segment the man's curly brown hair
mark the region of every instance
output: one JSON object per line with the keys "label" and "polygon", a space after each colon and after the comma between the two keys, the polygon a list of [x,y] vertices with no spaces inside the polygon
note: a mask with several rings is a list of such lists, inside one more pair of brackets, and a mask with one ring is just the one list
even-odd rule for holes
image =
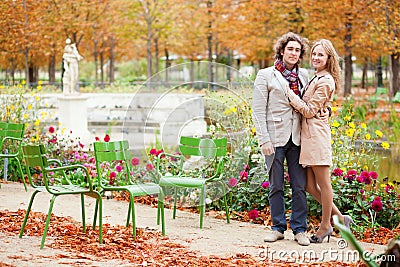
{"label": "man's curly brown hair", "polygon": [[301,50],[299,60],[299,64],[303,58],[309,47],[309,43],[308,39],[301,37],[298,35],[292,32],[288,32],[280,37],[275,44],[273,49],[275,54],[274,54],[273,58],[276,59],[282,60],[283,57],[281,53],[283,53],[285,48],[290,41],[294,41],[298,42],[301,46]]}

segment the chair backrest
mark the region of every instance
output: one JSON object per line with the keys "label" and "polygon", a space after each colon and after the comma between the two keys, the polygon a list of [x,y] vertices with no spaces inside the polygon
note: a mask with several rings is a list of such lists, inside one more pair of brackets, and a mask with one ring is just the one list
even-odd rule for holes
{"label": "chair backrest", "polygon": [[43,185],[43,184],[46,179],[39,179],[42,181],[34,181],[34,173],[39,174],[46,177],[46,173],[42,171],[49,166],[46,155],[44,146],[41,144],[36,144],[34,145],[22,145],[22,151],[25,164],[29,181],[32,187],[35,187],[39,185]]}
{"label": "chair backrest", "polygon": [[[3,146],[5,141],[8,137],[21,139],[21,141],[24,135],[25,125],[25,124],[10,123],[4,122],[0,122],[0,147],[3,151]],[[18,142],[18,150],[21,143],[21,142]],[[11,143],[15,143],[13,142],[9,139]],[[17,148],[12,148],[15,149]]]}
{"label": "chair backrest", "polygon": [[[128,184],[130,179],[132,154],[129,148],[129,144],[127,140],[122,141],[104,142],[94,142],[94,150],[96,162],[96,166],[98,177],[99,185],[104,188]],[[116,174],[115,178],[110,177],[111,173],[113,173],[112,176]]]}
{"label": "chair backrest", "polygon": [[200,138],[181,136],[180,141],[179,149],[182,154],[183,155],[198,156],[202,156],[206,158],[213,158],[223,156],[225,156],[227,152],[227,139],[226,137],[214,139],[204,138]]}

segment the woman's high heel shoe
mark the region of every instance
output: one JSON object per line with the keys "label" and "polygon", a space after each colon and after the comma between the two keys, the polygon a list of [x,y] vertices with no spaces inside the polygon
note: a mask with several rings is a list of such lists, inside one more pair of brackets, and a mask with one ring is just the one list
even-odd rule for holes
{"label": "woman's high heel shoe", "polygon": [[310,243],[322,243],[326,236],[327,237],[328,237],[327,241],[329,244],[330,236],[331,236],[333,232],[333,228],[331,226],[330,229],[327,230],[321,237],[317,237],[316,235],[311,236],[310,239]]}
{"label": "woman's high heel shoe", "polygon": [[354,222],[352,218],[348,215],[345,215],[343,216],[344,220],[344,224],[346,228],[350,230],[350,225],[353,224],[354,224]]}

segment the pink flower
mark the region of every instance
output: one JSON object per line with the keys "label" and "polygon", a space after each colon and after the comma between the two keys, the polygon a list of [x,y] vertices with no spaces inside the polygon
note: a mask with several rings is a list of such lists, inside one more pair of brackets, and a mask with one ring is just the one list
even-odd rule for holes
{"label": "pink flower", "polygon": [[264,189],[269,188],[270,184],[268,181],[266,181],[262,183],[262,186]]}
{"label": "pink flower", "polygon": [[154,168],[155,167],[151,164],[150,163],[146,164],[146,170],[149,171],[153,170]]}
{"label": "pink flower", "polygon": [[363,181],[366,185],[367,183],[367,185],[372,183],[372,180],[370,176],[366,177],[363,179]]}
{"label": "pink flower", "polygon": [[114,172],[110,172],[110,179],[112,179],[116,178],[116,173]]}
{"label": "pink flower", "polygon": [[242,171],[241,171],[239,175],[240,179],[240,180],[245,181],[249,180],[248,179],[248,172],[244,170]]}
{"label": "pink flower", "polygon": [[259,215],[259,212],[257,210],[253,209],[252,211],[251,209],[248,213],[249,218],[253,220],[257,219]]}
{"label": "pink flower", "polygon": [[360,189],[360,193],[363,194],[365,193],[365,190],[364,189]]}
{"label": "pink flower", "polygon": [[232,187],[236,186],[238,182],[237,179],[232,177],[232,178],[229,179],[228,184],[231,188]]}
{"label": "pink flower", "polygon": [[137,158],[132,158],[132,161],[131,162],[133,166],[137,166],[139,163],[139,159]]}
{"label": "pink flower", "polygon": [[104,142],[109,142],[110,141],[110,137],[107,133],[104,138]]}
{"label": "pink flower", "polygon": [[116,168],[116,170],[119,174],[122,170],[122,166],[121,165],[117,165]]}
{"label": "pink flower", "polygon": [[367,178],[371,177],[370,176],[369,172],[365,171],[362,171],[360,175],[363,179]]}
{"label": "pink flower", "polygon": [[335,168],[332,173],[334,176],[342,176],[343,174],[343,170],[339,168]]}
{"label": "pink flower", "polygon": [[370,173],[369,171],[369,175],[372,179],[376,180],[378,177],[378,173],[373,171],[371,171]]}
{"label": "pink flower", "polygon": [[157,155],[157,150],[154,148],[152,148],[149,152],[149,154],[157,156],[158,154]]}
{"label": "pink flower", "polygon": [[371,204],[371,208],[375,211],[377,212],[382,211],[383,207],[383,205],[381,201],[380,197],[375,197],[375,198]]}
{"label": "pink flower", "polygon": [[54,133],[55,132],[55,128],[52,126],[50,126],[48,130],[49,130],[49,133]]}
{"label": "pink flower", "polygon": [[394,187],[388,184],[389,185],[386,185],[385,189],[386,193],[390,194],[391,193],[393,192],[394,188]]}
{"label": "pink flower", "polygon": [[96,158],[92,157],[89,159],[89,163],[95,164],[93,163],[95,163],[95,159]]}

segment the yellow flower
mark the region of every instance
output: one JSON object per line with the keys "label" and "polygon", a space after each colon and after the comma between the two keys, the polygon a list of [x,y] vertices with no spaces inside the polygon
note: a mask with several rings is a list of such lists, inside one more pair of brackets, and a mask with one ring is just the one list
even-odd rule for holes
{"label": "yellow flower", "polygon": [[336,134],[336,130],[335,129],[331,129],[331,134],[334,135]]}
{"label": "yellow flower", "polygon": [[394,187],[394,184],[392,182],[388,182],[388,185]]}
{"label": "yellow flower", "polygon": [[366,129],[367,127],[366,123],[361,123],[361,128]]}
{"label": "yellow flower", "polygon": [[335,112],[339,109],[335,106],[334,106],[331,108],[333,113],[334,112]]}
{"label": "yellow flower", "polygon": [[381,188],[386,187],[386,184],[380,184],[380,186]]}
{"label": "yellow flower", "polygon": [[256,133],[256,128],[254,127],[252,127],[251,130],[252,133]]}
{"label": "yellow flower", "polygon": [[35,126],[39,126],[40,124],[40,120],[38,119],[37,118],[34,124]]}
{"label": "yellow flower", "polygon": [[351,120],[351,116],[348,115],[344,117],[345,122],[346,121],[350,121]]}
{"label": "yellow flower", "polygon": [[390,144],[389,143],[384,141],[384,142],[381,143],[382,148],[385,149],[389,149],[390,148]]}
{"label": "yellow flower", "polygon": [[332,127],[339,127],[340,125],[340,123],[335,120],[332,122]]}
{"label": "yellow flower", "polygon": [[375,130],[375,134],[379,137],[381,138],[383,135],[383,133],[379,130]]}
{"label": "yellow flower", "polygon": [[370,140],[371,139],[371,135],[370,134],[366,134],[365,137],[366,140]]}
{"label": "yellow flower", "polygon": [[4,85],[0,85],[0,89],[4,89],[6,87]]}
{"label": "yellow flower", "polygon": [[346,135],[350,137],[352,137],[354,134],[355,130],[350,128],[351,129],[347,129],[346,131]]}
{"label": "yellow flower", "polygon": [[42,86],[40,85],[39,86],[38,84],[37,89],[39,92],[42,88]]}
{"label": "yellow flower", "polygon": [[224,112],[225,115],[229,115],[231,113],[230,109],[226,109]]}
{"label": "yellow flower", "polygon": [[334,140],[332,138],[331,140],[331,144],[334,144]]}
{"label": "yellow flower", "polygon": [[355,125],[354,122],[350,122],[349,124],[349,128],[350,127],[353,129],[355,129]]}
{"label": "yellow flower", "polygon": [[38,85],[42,85],[43,83],[44,82],[40,80],[38,83]]}
{"label": "yellow flower", "polygon": [[28,104],[28,105],[27,109],[30,110],[32,109],[32,104]]}
{"label": "yellow flower", "polygon": [[24,85],[26,84],[26,81],[24,80],[22,80],[21,84]]}
{"label": "yellow flower", "polygon": [[24,114],[23,118],[24,116],[24,119],[28,119],[29,118],[28,114]]}
{"label": "yellow flower", "polygon": [[236,107],[232,107],[231,109],[230,107],[231,112],[236,113],[237,111]]}
{"label": "yellow flower", "polygon": [[38,101],[40,99],[39,96],[35,96],[35,100]]}

